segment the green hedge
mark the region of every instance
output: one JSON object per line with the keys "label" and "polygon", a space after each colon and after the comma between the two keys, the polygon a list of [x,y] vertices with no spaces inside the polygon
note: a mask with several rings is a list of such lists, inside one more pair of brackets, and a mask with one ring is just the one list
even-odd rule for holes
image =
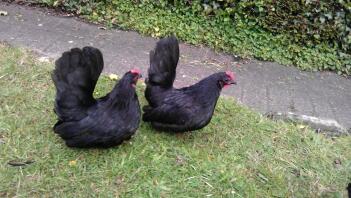
{"label": "green hedge", "polygon": [[306,70],[331,70],[343,74],[351,75],[351,60],[350,45],[351,41],[350,24],[350,12],[351,6],[349,1],[337,0],[303,0],[299,1],[293,0],[193,0],[109,0],[102,1],[92,0],[36,0],[48,5],[62,8],[80,15],[92,21],[103,22],[111,26],[136,30],[142,33],[158,37],[175,33],[180,39],[193,44],[204,44],[214,48],[241,55],[255,57],[263,60],[276,61],[283,64],[293,65]]}
{"label": "green hedge", "polygon": [[293,36],[296,42],[303,44],[313,45],[326,42],[330,45],[335,46],[340,50],[346,53],[351,53],[351,2],[342,0],[258,0],[204,0],[196,2],[202,4],[204,13],[211,14],[220,15],[224,17],[228,17],[235,22],[235,20],[243,20],[252,25],[257,25],[275,34],[289,34]]}

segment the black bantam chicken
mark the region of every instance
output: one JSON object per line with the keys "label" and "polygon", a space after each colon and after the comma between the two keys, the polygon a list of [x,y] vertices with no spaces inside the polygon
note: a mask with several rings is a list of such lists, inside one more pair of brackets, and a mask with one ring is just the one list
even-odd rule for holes
{"label": "black bantam chicken", "polygon": [[179,46],[176,38],[173,36],[167,38],[161,39],[157,44],[154,50],[150,52],[150,67],[148,71],[148,77],[145,82],[147,86],[145,92],[145,96],[149,104],[143,107],[144,112],[143,117],[143,121],[150,122],[155,129],[164,131],[179,132],[183,132],[195,130],[203,128],[210,122],[218,99],[222,88],[232,84],[237,84],[233,73],[228,71],[216,73],[211,75],[197,83],[191,86],[179,89],[173,88],[173,83],[175,79],[177,66],[179,58]]}
{"label": "black bantam chicken", "polygon": [[85,47],[82,49],[75,48],[63,53],[62,57],[57,60],[55,69],[52,75],[52,78],[56,87],[56,93],[55,106],[54,110],[58,117],[58,121],[54,126],[54,131],[65,140],[67,146],[84,148],[91,147],[101,147],[105,148],[115,146],[121,144],[124,140],[128,140],[136,131],[140,122],[141,112],[137,94],[136,96],[135,86],[141,75],[138,70],[132,70],[126,73],[122,78],[115,86],[112,91],[102,98],[94,99],[93,92],[104,65],[102,54],[98,49],[91,47]]}

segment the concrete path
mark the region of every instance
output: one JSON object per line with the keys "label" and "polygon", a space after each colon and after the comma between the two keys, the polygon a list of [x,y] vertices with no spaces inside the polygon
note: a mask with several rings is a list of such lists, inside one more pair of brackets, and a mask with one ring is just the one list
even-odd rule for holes
{"label": "concrete path", "polygon": [[[191,84],[204,77],[214,72],[230,69],[236,71],[239,85],[224,90],[224,94],[233,96],[242,103],[262,113],[270,111],[291,111],[296,113],[325,118],[335,119],[347,128],[351,127],[351,80],[345,78],[329,72],[321,72],[313,73],[300,71],[293,67],[283,66],[275,63],[252,60],[241,60],[229,55],[216,53],[208,48],[191,46],[183,43],[180,46],[181,58],[178,66],[176,86],[182,86]],[[149,64],[148,52],[154,47],[157,40],[153,38],[142,36],[134,32],[100,29],[99,26],[87,23],[72,17],[56,16],[40,9],[24,7],[0,2],[0,10],[8,11],[8,16],[0,16],[0,41],[5,41],[13,45],[27,47],[52,58],[57,58],[62,52],[74,47],[81,47],[89,45],[101,48],[106,62],[104,72],[122,74],[132,68],[139,67],[145,75]]]}

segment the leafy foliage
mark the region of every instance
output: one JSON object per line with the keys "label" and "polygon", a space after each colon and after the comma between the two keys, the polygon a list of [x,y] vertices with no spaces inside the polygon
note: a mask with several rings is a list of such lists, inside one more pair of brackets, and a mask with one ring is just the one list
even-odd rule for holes
{"label": "leafy foliage", "polygon": [[246,57],[255,57],[263,60],[276,61],[283,64],[294,65],[306,70],[331,70],[343,74],[351,75],[351,55],[350,48],[351,44],[350,21],[350,2],[341,0],[337,1],[326,0],[322,1],[308,0],[304,1],[262,0],[183,0],[160,0],[156,1],[148,0],[134,0],[130,1],[114,0],[105,1],[83,0],[78,1],[68,0],[37,0],[52,6],[60,7],[93,21],[105,23],[110,26],[116,26],[120,28],[133,29],[142,33],[158,37],[175,34],[182,40],[192,44],[204,44],[214,48],[237,54]]}
{"label": "leafy foliage", "polygon": [[291,34],[296,42],[303,44],[314,45],[322,42],[326,42],[331,45],[335,45],[341,51],[351,53],[351,6],[350,1],[320,0],[322,1],[310,0],[296,1],[292,0],[237,0],[201,0],[205,13],[218,15],[227,16],[234,20],[243,20],[252,25],[258,25],[275,34],[283,34],[281,33]]}

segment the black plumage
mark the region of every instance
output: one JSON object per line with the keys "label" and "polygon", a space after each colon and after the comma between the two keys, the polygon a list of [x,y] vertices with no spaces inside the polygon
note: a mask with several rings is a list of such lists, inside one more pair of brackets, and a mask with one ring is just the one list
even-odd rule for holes
{"label": "black plumage", "polygon": [[56,89],[56,93],[55,106],[54,110],[58,117],[58,120],[54,127],[55,133],[65,140],[67,146],[72,147],[105,147],[105,148],[121,144],[125,140],[130,139],[139,126],[141,113],[138,98],[135,91],[135,85],[141,76],[139,71],[135,70],[128,71],[115,86],[112,91],[102,98],[94,99],[93,94],[97,81],[103,69],[103,59],[102,54],[98,49],[91,47],[85,47],[82,49],[75,48],[65,53],[56,62],[56,66],[52,76]]}
{"label": "black plumage", "polygon": [[148,77],[146,80],[147,87],[145,91],[145,96],[149,104],[143,108],[144,112],[143,116],[143,120],[147,122],[151,122],[152,126],[158,130],[180,132],[190,131],[200,129],[206,126],[210,121],[212,117],[218,98],[223,87],[232,84],[236,84],[235,78],[233,72],[221,72],[213,74],[209,76],[197,83],[191,86],[178,89],[174,88],[173,84],[176,74],[176,69],[179,57],[179,46],[176,37],[169,37],[160,40],[157,44],[154,50],[150,52],[150,67],[148,71]]}
{"label": "black plumage", "polygon": [[177,39],[174,37],[170,37],[166,39],[161,39],[157,44],[155,50],[150,50],[150,66],[148,70],[148,76],[145,80],[147,85],[145,93],[145,96],[151,107],[155,107],[160,105],[159,102],[162,102],[165,96],[164,95],[170,90],[172,90],[174,81],[176,76],[176,68],[178,63],[179,57],[179,48]]}

